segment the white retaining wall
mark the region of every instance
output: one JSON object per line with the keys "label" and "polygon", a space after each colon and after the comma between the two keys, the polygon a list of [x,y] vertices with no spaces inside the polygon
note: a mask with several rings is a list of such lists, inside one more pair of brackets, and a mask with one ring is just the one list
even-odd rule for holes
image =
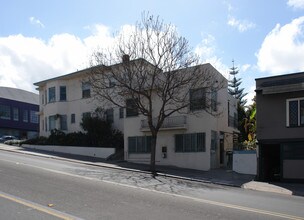
{"label": "white retaining wall", "polygon": [[63,146],[43,145],[21,145],[23,146],[21,147],[34,149],[47,151],[64,153],[77,155],[88,156],[106,159],[107,158],[111,155],[115,153],[115,148],[103,148],[89,147]]}
{"label": "white retaining wall", "polygon": [[257,156],[256,151],[250,151],[245,150],[243,151],[233,151],[233,171],[243,174],[247,174],[256,175],[257,173]]}

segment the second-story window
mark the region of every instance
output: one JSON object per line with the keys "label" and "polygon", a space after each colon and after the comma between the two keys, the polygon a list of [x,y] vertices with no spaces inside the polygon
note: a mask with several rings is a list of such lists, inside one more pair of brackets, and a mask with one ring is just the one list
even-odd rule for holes
{"label": "second-story window", "polygon": [[50,87],[48,92],[49,94],[48,93],[49,97],[49,104],[51,102],[55,102],[56,100],[56,96],[55,87]]}
{"label": "second-story window", "polygon": [[10,106],[2,105],[0,105],[0,118],[2,119],[6,119],[10,120],[11,118]]}
{"label": "second-story window", "polygon": [[301,98],[297,99],[293,99],[287,100],[287,126],[289,127],[293,127],[304,126],[304,98]]}
{"label": "second-story window", "polygon": [[191,89],[190,92],[190,111],[192,111],[201,110],[206,108],[206,89],[204,88],[199,88],[197,89]]}
{"label": "second-story window", "polygon": [[218,95],[216,90],[212,90],[211,95],[211,107],[212,111],[217,111],[217,103]]}
{"label": "second-story window", "polygon": [[126,102],[126,117],[138,116],[139,113],[138,110],[136,103],[136,100],[132,99],[127,99]]}
{"label": "second-story window", "polygon": [[91,86],[89,82],[83,82],[82,85],[82,98],[87,98],[91,97]]}
{"label": "second-story window", "polygon": [[44,93],[44,104],[47,104],[47,90],[45,90]]}
{"label": "second-story window", "polygon": [[38,112],[34,111],[30,111],[30,122],[33,123],[38,124],[39,122]]}
{"label": "second-story window", "polygon": [[109,79],[109,87],[111,88],[116,86],[116,80],[112,77],[110,78]]}
{"label": "second-story window", "polygon": [[23,122],[28,122],[28,110],[23,110]]}
{"label": "second-story window", "polygon": [[60,101],[66,101],[66,86],[60,86]]}
{"label": "second-story window", "polygon": [[13,108],[13,120],[15,121],[19,121],[19,109],[17,108]]}

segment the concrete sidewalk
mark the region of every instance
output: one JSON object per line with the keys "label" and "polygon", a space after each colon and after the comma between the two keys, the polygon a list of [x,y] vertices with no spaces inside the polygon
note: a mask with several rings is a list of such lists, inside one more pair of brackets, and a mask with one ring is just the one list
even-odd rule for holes
{"label": "concrete sidewalk", "polygon": [[[254,181],[255,175],[249,175],[241,174],[225,169],[216,169],[208,171],[201,171],[168,166],[156,166],[158,175],[165,176],[172,178],[180,179],[199,182],[218,184],[227,186],[240,187],[246,189],[278,193],[290,195],[304,196],[304,184],[278,183],[269,183]],[[124,161],[108,161],[98,158],[83,156],[59,153],[54,152],[40,151],[14,146],[0,144],[0,150],[12,151],[25,154],[29,154],[38,156],[71,161],[90,165],[110,168],[115,169],[120,169],[138,172],[142,172],[149,173],[149,165],[143,164],[137,164]]]}

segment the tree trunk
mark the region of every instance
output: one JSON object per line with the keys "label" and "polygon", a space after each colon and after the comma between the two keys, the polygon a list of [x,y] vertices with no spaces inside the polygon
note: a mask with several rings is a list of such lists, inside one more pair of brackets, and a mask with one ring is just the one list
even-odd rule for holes
{"label": "tree trunk", "polygon": [[156,146],[157,134],[152,134],[155,132],[152,132],[151,148],[151,155],[150,166],[150,170],[154,179],[154,177],[158,175],[157,174],[155,167],[156,150]]}

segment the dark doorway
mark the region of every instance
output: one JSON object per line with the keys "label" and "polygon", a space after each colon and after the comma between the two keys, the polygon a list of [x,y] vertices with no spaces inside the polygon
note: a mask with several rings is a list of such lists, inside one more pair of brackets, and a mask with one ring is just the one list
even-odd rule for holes
{"label": "dark doorway", "polygon": [[259,179],[263,181],[280,181],[281,174],[280,163],[280,145],[278,144],[262,144],[261,146],[260,144],[259,173]]}

